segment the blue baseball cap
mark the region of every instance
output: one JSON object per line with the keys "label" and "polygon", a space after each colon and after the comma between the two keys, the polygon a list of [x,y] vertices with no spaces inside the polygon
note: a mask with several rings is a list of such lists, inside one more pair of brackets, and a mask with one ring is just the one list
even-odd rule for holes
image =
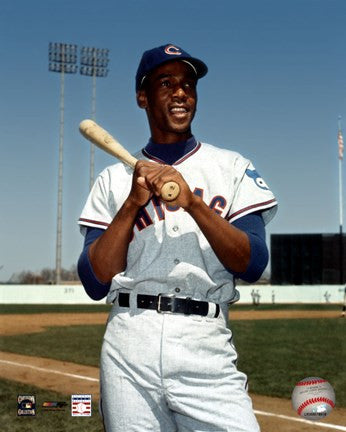
{"label": "blue baseball cap", "polygon": [[195,72],[198,79],[206,75],[208,71],[206,64],[200,60],[191,56],[191,55],[176,45],[171,44],[167,44],[159,47],[148,50],[143,53],[136,75],[136,91],[140,90],[143,83],[148,74],[160,65],[169,61],[174,61],[179,60],[184,61],[190,65]]}

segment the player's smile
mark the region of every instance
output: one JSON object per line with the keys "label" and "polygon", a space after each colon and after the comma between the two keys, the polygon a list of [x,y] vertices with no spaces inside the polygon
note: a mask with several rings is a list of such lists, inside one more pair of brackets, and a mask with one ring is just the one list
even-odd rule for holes
{"label": "player's smile", "polygon": [[146,109],[152,133],[152,138],[155,142],[164,143],[169,143],[186,140],[191,136],[191,123],[195,115],[197,99],[196,86],[196,76],[192,68],[187,64],[181,61],[173,61],[164,64],[156,69],[147,79],[145,90],[140,91],[138,97],[138,102],[141,107]]}
{"label": "player's smile", "polygon": [[178,119],[184,119],[190,111],[188,107],[179,105],[175,105],[171,107],[170,106],[169,110],[172,115]]}

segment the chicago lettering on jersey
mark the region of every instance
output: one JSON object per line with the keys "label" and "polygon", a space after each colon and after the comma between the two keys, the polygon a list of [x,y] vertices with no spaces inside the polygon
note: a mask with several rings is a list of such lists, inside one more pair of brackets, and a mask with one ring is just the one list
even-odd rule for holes
{"label": "chicago lettering on jersey", "polygon": [[[150,200],[146,207],[142,208],[138,213],[137,217],[135,221],[135,225],[139,232],[148,227],[154,224],[154,222],[147,208],[152,205],[159,221],[165,220],[165,211],[174,212],[179,211],[181,208],[178,206],[172,206],[167,203],[165,203],[155,196],[153,196]],[[227,199],[220,195],[217,195],[211,199],[209,206],[212,210],[214,210],[217,214],[221,215],[227,204]],[[200,188],[195,188],[193,193],[203,199],[204,191]]]}

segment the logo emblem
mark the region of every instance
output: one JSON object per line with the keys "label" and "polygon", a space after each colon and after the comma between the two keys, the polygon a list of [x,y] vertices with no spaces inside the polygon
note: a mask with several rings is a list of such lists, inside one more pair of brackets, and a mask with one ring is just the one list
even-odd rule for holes
{"label": "logo emblem", "polygon": [[165,53],[169,55],[181,55],[182,53],[179,48],[173,45],[169,45],[165,47]]}
{"label": "logo emblem", "polygon": [[43,401],[42,407],[44,411],[63,411],[66,406],[67,406],[67,402],[63,401],[45,401],[44,403]]}
{"label": "logo emblem", "polygon": [[74,416],[91,416],[91,395],[85,394],[81,394],[79,395],[71,395],[71,415]]}
{"label": "logo emblem", "polygon": [[20,416],[35,416],[36,414],[36,402],[35,395],[18,395],[17,398],[17,415]]}
{"label": "logo emblem", "polygon": [[258,171],[254,170],[246,169],[246,172],[245,172],[248,177],[252,178],[258,187],[264,190],[269,190],[268,186],[257,172]]}

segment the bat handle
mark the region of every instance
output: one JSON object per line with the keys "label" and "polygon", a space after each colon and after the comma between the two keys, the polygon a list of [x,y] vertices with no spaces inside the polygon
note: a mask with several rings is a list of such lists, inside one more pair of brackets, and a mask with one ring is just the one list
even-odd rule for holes
{"label": "bat handle", "polygon": [[170,181],[166,183],[165,183],[161,189],[161,196],[165,201],[169,202],[175,200],[178,196],[180,192],[180,188],[178,184],[176,182]]}

